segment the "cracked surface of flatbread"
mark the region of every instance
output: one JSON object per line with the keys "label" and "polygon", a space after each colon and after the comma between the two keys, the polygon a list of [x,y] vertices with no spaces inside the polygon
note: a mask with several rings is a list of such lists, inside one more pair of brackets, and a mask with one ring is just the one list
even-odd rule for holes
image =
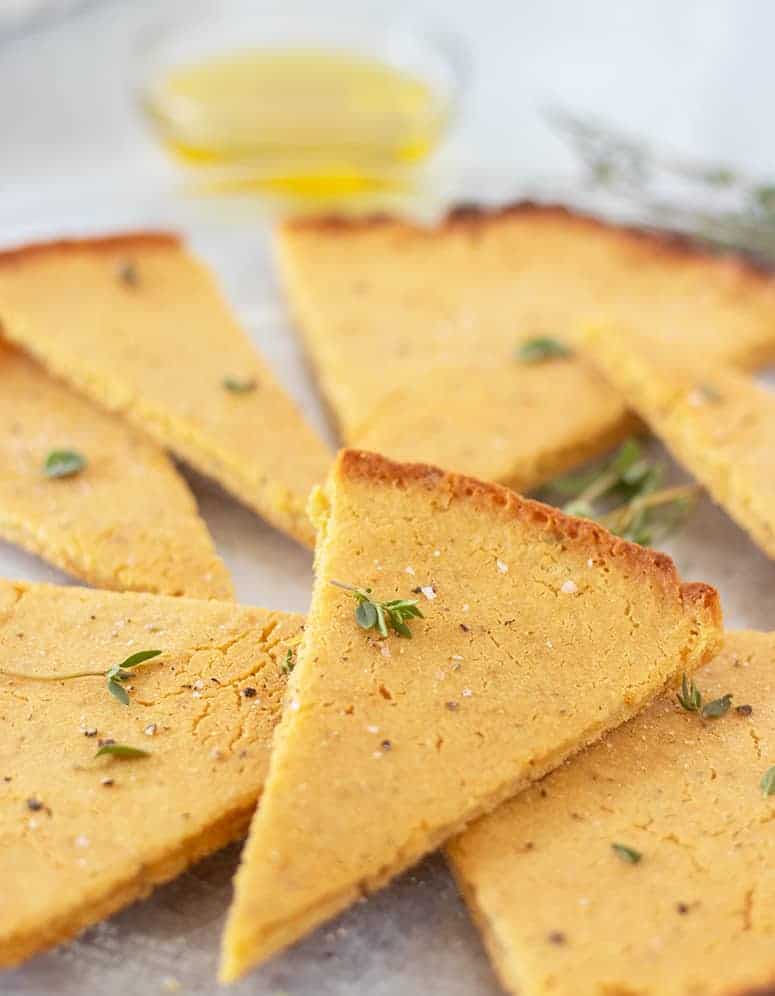
{"label": "cracked surface of flatbread", "polygon": [[[243,833],[263,785],[274,726],[281,709],[286,682],[280,666],[288,647],[296,645],[303,617],[216,602],[1,581],[0,590],[0,965],[12,964],[73,935],[172,878],[193,862]],[[108,693],[104,676],[55,681],[30,680],[35,675],[106,669],[138,650],[161,649],[164,654],[137,668],[127,685],[131,703],[125,707]],[[94,757],[99,743],[106,739],[148,750],[149,757],[127,760]],[[27,677],[9,676],[10,669]]]}

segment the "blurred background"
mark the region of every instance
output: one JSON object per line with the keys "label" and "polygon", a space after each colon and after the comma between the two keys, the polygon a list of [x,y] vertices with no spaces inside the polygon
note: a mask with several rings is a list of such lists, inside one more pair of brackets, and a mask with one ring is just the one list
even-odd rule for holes
{"label": "blurred background", "polygon": [[[245,177],[266,152],[249,149],[250,169],[236,177],[211,170],[204,184],[200,161],[214,149],[195,149],[199,164],[183,163],[165,144],[159,118],[174,111],[184,123],[203,113],[233,136],[251,126],[245,116],[255,111],[254,130],[267,134],[281,117],[298,127],[284,140],[295,148],[311,122],[296,113],[303,96],[322,92],[311,66],[295,66],[307,89],[290,95],[289,82],[264,65],[261,78],[232,71],[231,82],[205,75],[198,81],[178,80],[177,96],[165,72],[270,42],[281,50],[336,47],[399,68],[405,82],[427,82],[434,106],[425,120],[409,122],[421,140],[400,162],[400,183],[391,174],[389,195],[421,208],[451,199],[499,200],[534,190],[562,196],[565,184],[605,180],[608,188],[634,196],[631,161],[622,166],[620,140],[630,141],[674,165],[711,168],[737,198],[739,176],[744,174],[745,197],[775,177],[775,142],[766,125],[772,78],[771,40],[775,26],[775,7],[762,0],[653,0],[637,2],[550,0],[425,0],[419,3],[196,3],[157,0],[0,0],[0,226],[45,209],[52,197],[90,198],[133,193],[188,197],[208,188],[241,196],[256,194]],[[220,90],[224,99],[209,107],[171,105],[188,86],[210,95]],[[314,112],[324,133],[332,135],[353,124],[332,119],[327,104]],[[390,100],[423,101],[423,95],[397,92],[381,81],[379,114]],[[578,130],[592,125],[603,137],[603,152]],[[378,141],[362,113],[363,147]],[[267,126],[267,103],[276,111],[274,124]],[[365,89],[364,79],[350,75],[349,84]],[[270,23],[274,16],[284,21],[279,34]],[[383,175],[376,194],[387,193]]]}

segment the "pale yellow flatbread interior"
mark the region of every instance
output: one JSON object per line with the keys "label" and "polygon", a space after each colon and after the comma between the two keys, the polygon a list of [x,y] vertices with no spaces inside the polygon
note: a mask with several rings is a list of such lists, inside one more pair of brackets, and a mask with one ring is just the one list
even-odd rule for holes
{"label": "pale yellow flatbread interior", "polygon": [[[102,411],[47,375],[37,364],[15,350],[0,343],[0,450],[3,472],[0,478],[0,536],[42,557],[72,575],[98,587],[207,598],[232,599],[232,581],[198,512],[194,497],[164,451],[117,416]],[[84,458],[85,468],[70,477],[48,478],[43,465],[53,451],[72,451]]]}
{"label": "pale yellow flatbread interior", "polygon": [[601,318],[623,323],[647,339],[654,355],[674,360],[682,354],[752,366],[775,352],[775,281],[742,259],[722,259],[677,241],[613,226],[557,208],[523,204],[497,211],[458,211],[434,227],[424,228],[385,218],[361,221],[303,219],[286,223],[279,233],[278,254],[293,314],[306,341],[320,386],[347,443],[398,458],[425,461],[525,489],[611,445],[633,428],[622,399],[588,372],[549,359],[530,370],[520,358],[519,345],[546,336],[574,349],[583,323]]}
{"label": "pale yellow flatbread interior", "polygon": [[[693,670],[715,650],[720,633],[716,592],[704,585],[682,585],[670,559],[617,539],[590,522],[570,518],[499,487],[423,466],[396,464],[371,454],[344,450],[312,507],[319,531],[315,587],[311,612],[289,690],[289,704],[278,729],[265,793],[245,850],[224,940],[222,977],[231,980],[390,878],[615,725],[632,716],[684,670]],[[353,597],[330,583],[332,579],[369,589],[378,600],[417,596],[425,618],[411,620],[412,638],[380,638],[356,625]]]}
{"label": "pale yellow flatbread interior", "polygon": [[[197,859],[241,835],[260,793],[267,767],[273,727],[280,711],[286,681],[280,665],[300,635],[302,617],[216,602],[1,581],[0,590],[0,965],[12,964],[75,934],[173,877]],[[33,680],[78,671],[103,671],[139,650],[162,649],[162,655],[136,667],[125,686],[131,702],[125,706],[109,693],[105,676],[55,680]],[[109,740],[148,751],[150,756],[133,759],[94,758],[99,744]]]}
{"label": "pale yellow flatbread interior", "polygon": [[266,365],[221,296],[212,275],[172,236],[140,234],[48,244],[0,254],[0,325],[5,335],[36,355],[45,366],[107,409],[119,412],[197,469],[211,477],[277,527],[311,546],[313,535],[304,511],[308,491],[326,475],[329,452]]}
{"label": "pale yellow flatbread interior", "polygon": [[[493,963],[508,992],[522,996],[607,996],[614,993],[659,996],[768,993],[775,975],[775,887],[772,860],[775,796],[764,795],[761,778],[775,761],[775,634],[745,632],[728,634],[722,654],[694,677],[706,703],[731,693],[733,707],[721,718],[704,720],[668,696],[456,839],[447,850],[461,887],[480,926]],[[642,856],[634,865],[613,848],[616,843]]]}

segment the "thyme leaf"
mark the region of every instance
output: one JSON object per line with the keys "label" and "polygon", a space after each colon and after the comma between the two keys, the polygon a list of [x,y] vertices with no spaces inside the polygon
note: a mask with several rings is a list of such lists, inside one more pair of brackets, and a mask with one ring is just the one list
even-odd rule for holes
{"label": "thyme leaf", "polygon": [[623,861],[630,864],[638,864],[642,859],[642,853],[626,845],[619,843],[612,843],[611,846],[615,854]]}
{"label": "thyme leaf", "polygon": [[43,465],[43,470],[46,477],[53,478],[60,478],[72,476],[83,470],[87,465],[87,461],[83,455],[73,450],[53,450],[48,453]]}
{"label": "thyme leaf", "polygon": [[142,749],[127,745],[116,743],[105,743],[95,752],[95,757],[108,756],[114,757],[120,759],[128,759],[141,758],[150,756],[150,752]]}
{"label": "thyme leaf", "polygon": [[292,648],[288,648],[284,659],[280,666],[280,672],[288,676],[293,670],[296,663],[294,652]]}
{"label": "thyme leaf", "polygon": [[771,766],[764,774],[761,779],[760,785],[764,796],[767,797],[775,794],[775,766]]}
{"label": "thyme leaf", "polygon": [[726,693],[725,695],[704,705],[702,709],[702,716],[705,718],[718,718],[724,715],[729,711],[733,697],[731,693]]}
{"label": "thyme leaf", "polygon": [[535,337],[524,342],[518,347],[516,355],[518,360],[524,363],[540,363],[551,359],[568,357],[573,353],[564,343],[557,339],[550,337]]}
{"label": "thyme leaf", "polygon": [[243,394],[250,393],[256,389],[257,385],[257,380],[251,377],[247,378],[242,378],[235,376],[227,375],[222,379],[222,384],[225,389],[234,394]]}

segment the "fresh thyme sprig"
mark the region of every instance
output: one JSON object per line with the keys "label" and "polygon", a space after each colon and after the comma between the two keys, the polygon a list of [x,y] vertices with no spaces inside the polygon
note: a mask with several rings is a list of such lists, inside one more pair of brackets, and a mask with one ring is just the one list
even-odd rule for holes
{"label": "fresh thyme sprig", "polygon": [[584,166],[590,186],[628,199],[638,207],[641,218],[648,224],[686,232],[692,236],[720,247],[741,249],[769,259],[775,254],[775,185],[722,165],[701,163],[663,154],[649,146],[647,142],[612,127],[604,121],[582,116],[561,108],[550,108],[545,113],[548,122],[569,144]]}
{"label": "fresh thyme sprig", "polygon": [[596,520],[617,535],[643,545],[648,545],[678,528],[686,519],[700,490],[696,483],[660,489],[664,470],[660,463],[648,458],[637,439],[631,438],[624,442],[611,457],[589,470],[560,477],[549,484],[548,491],[566,500],[562,507],[566,513]]}
{"label": "fresh thyme sprig", "polygon": [[359,626],[365,630],[376,629],[384,639],[389,635],[389,629],[393,629],[400,637],[411,638],[412,634],[407,621],[413,618],[424,618],[416,599],[396,599],[384,601],[378,601],[371,598],[372,588],[360,588],[332,579],[331,584],[350,593],[356,601],[355,618]]}
{"label": "fresh thyme sprig", "polygon": [[129,705],[129,694],[122,684],[131,676],[131,669],[162,654],[162,650],[147,650],[134,653],[118,664],[113,665],[105,671],[99,670],[87,670],[65,673],[28,673],[5,669],[0,670],[1,673],[7,676],[36,681],[53,681],[70,680],[85,677],[102,676],[106,678],[108,692],[124,705]]}
{"label": "fresh thyme sprig", "polygon": [[727,693],[717,699],[704,703],[703,696],[694,681],[689,679],[685,673],[682,677],[681,689],[676,697],[679,704],[686,711],[699,713],[703,718],[710,719],[719,718],[727,713],[730,709],[733,697],[732,693]]}

